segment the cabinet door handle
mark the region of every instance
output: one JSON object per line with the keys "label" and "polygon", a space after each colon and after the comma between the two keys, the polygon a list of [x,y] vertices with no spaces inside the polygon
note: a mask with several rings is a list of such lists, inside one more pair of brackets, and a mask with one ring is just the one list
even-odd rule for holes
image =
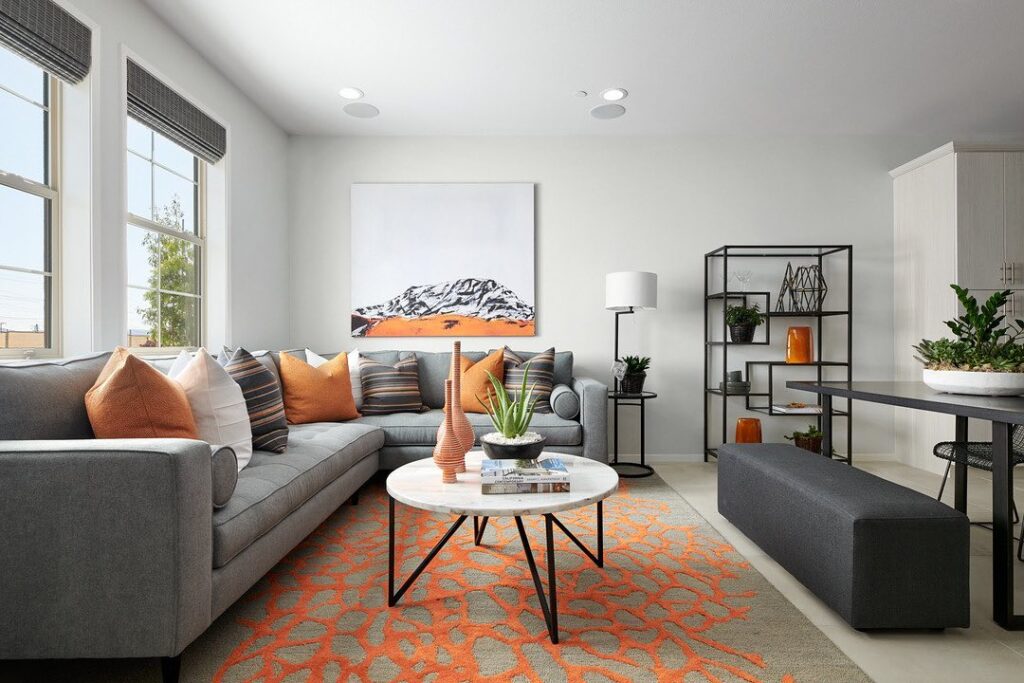
{"label": "cabinet door handle", "polygon": [[1015,262],[1011,262],[1010,265],[1010,272],[1009,281],[1011,284],[1015,282]]}
{"label": "cabinet door handle", "polygon": [[1000,282],[1005,284],[1007,281],[1007,276],[1006,272],[1007,268],[1006,263],[1004,261],[1000,267]]}

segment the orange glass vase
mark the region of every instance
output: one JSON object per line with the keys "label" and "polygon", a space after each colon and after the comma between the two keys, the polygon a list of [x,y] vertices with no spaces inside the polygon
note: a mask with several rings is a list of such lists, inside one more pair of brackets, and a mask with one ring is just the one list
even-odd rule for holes
{"label": "orange glass vase", "polygon": [[[452,384],[452,394],[449,399],[446,394],[445,412],[451,415],[455,436],[463,451],[463,455],[472,450],[475,440],[475,432],[464,411],[461,404],[461,341],[454,341],[451,360],[450,377]],[[437,432],[437,442],[441,440],[445,427],[443,421]],[[466,472],[464,456],[457,469],[459,473]]]}
{"label": "orange glass vase", "polygon": [[[447,483],[457,483],[456,475],[460,466],[464,467],[464,457],[465,453],[455,434],[451,410],[444,413],[444,420],[442,424],[442,431],[433,451],[433,459],[442,472],[442,482]],[[452,394],[452,382],[449,378],[445,383],[445,389],[446,403],[450,405]]]}
{"label": "orange glass vase", "polygon": [[810,363],[813,361],[812,345],[812,328],[807,326],[795,326],[789,328],[787,334],[787,343],[786,362],[795,364]]}
{"label": "orange glass vase", "polygon": [[742,417],[737,419],[735,433],[735,443],[762,443],[762,438],[761,421],[757,418]]}

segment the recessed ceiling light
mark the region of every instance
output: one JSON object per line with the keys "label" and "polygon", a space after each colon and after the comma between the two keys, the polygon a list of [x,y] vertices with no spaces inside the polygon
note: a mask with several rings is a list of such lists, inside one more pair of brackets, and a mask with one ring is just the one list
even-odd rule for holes
{"label": "recessed ceiling light", "polygon": [[604,100],[613,102],[625,99],[628,95],[628,91],[623,88],[612,88],[602,91],[602,97]]}
{"label": "recessed ceiling light", "polygon": [[589,111],[594,118],[601,119],[612,119],[620,117],[626,113],[626,109],[622,106],[618,104],[605,104],[594,107]]}
{"label": "recessed ceiling light", "polygon": [[344,106],[343,109],[346,113],[354,117],[361,118],[373,118],[379,115],[380,111],[377,107],[371,104],[363,102],[353,102]]}
{"label": "recessed ceiling light", "polygon": [[588,92],[584,90],[580,90],[575,92],[575,96],[577,97],[584,98],[588,96]]}
{"label": "recessed ceiling light", "polygon": [[344,87],[339,90],[338,94],[343,98],[353,100],[358,100],[364,96],[364,92],[358,88],[350,87]]}

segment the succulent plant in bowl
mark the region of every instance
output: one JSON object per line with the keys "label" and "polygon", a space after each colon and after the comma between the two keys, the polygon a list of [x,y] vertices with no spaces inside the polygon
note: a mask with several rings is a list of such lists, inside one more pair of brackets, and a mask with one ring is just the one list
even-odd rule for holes
{"label": "succulent plant in bowl", "polygon": [[481,439],[481,445],[484,452],[490,459],[535,459],[541,455],[546,439],[537,433],[528,431],[535,410],[537,399],[533,396],[536,385],[528,387],[529,363],[524,368],[522,384],[515,397],[510,396],[501,381],[493,373],[487,372],[491,386],[485,398],[478,398],[485,408],[496,431],[484,435]]}
{"label": "succulent plant in bowl", "polygon": [[1024,328],[1024,321],[1017,319],[1014,325],[1004,324],[1005,316],[1001,311],[1011,294],[1009,290],[995,292],[981,305],[967,289],[952,284],[964,312],[956,320],[945,321],[946,326],[956,335],[956,339],[923,340],[913,347],[917,353],[916,358],[924,365],[923,382],[939,392],[996,396],[1024,395],[1024,346],[1020,343]]}

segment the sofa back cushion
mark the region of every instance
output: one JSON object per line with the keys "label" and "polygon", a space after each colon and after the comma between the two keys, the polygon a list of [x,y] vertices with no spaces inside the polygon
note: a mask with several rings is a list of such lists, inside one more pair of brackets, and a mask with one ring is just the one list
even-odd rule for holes
{"label": "sofa back cushion", "polygon": [[[420,390],[424,404],[430,408],[443,408],[445,403],[444,391],[445,387],[445,380],[449,378],[451,362],[451,352],[428,352],[416,351],[416,355],[419,366],[419,378]],[[486,355],[479,352],[471,352],[463,351],[462,356],[476,363]]]}
{"label": "sofa back cushion", "polygon": [[85,404],[85,395],[95,382],[110,356],[108,352],[62,361],[49,362],[41,361],[22,365],[0,366],[0,440],[86,439],[94,437]]}

